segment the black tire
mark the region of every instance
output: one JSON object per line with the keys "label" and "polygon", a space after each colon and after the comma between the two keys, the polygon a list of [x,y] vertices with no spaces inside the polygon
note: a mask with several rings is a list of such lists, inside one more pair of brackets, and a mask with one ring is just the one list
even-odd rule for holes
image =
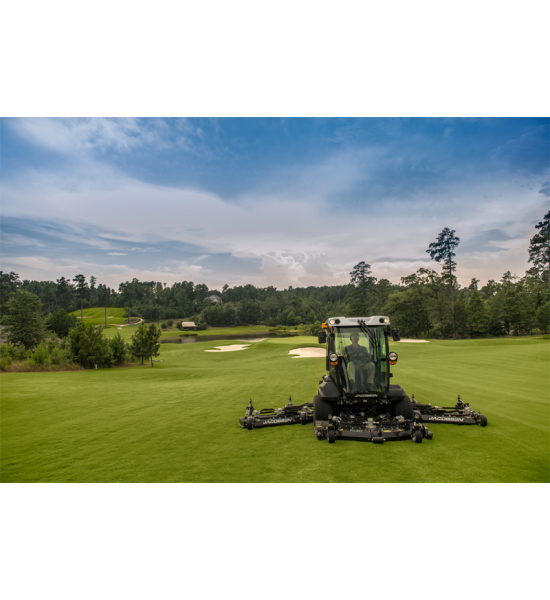
{"label": "black tire", "polygon": [[433,432],[429,431],[431,430],[426,430],[426,437],[429,441],[430,440],[433,438]]}
{"label": "black tire", "polygon": [[300,421],[302,425],[306,425],[307,421],[307,417],[305,412],[301,412],[300,415]]}
{"label": "black tire", "polygon": [[253,417],[248,417],[246,424],[248,430],[252,430],[253,429],[254,419]]}
{"label": "black tire", "polygon": [[400,399],[396,401],[392,404],[392,413],[394,417],[402,416],[406,419],[414,419],[413,406],[409,397],[405,396]]}
{"label": "black tire", "polygon": [[422,432],[419,430],[415,430],[412,438],[415,443],[421,443],[423,438]]}
{"label": "black tire", "polygon": [[480,425],[483,427],[486,427],[488,423],[487,424],[487,419],[485,415],[481,414],[479,414],[480,421]]}
{"label": "black tire", "polygon": [[378,444],[383,444],[385,440],[384,439],[383,437],[373,437],[372,439],[373,443]]}
{"label": "black tire", "polygon": [[315,395],[313,402],[313,415],[314,421],[327,421],[329,416],[332,412],[333,408],[331,403],[322,399],[319,395]]}
{"label": "black tire", "polygon": [[328,438],[328,443],[331,444],[335,443],[335,431],[331,429],[331,430],[328,431],[327,440]]}

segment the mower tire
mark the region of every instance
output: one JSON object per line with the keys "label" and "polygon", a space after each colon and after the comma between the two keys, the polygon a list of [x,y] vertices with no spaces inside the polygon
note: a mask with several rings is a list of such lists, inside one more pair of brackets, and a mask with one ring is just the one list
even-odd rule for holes
{"label": "mower tire", "polygon": [[383,444],[384,442],[384,438],[382,437],[373,437],[372,440],[374,444]]}
{"label": "mower tire", "polygon": [[405,396],[393,403],[392,408],[392,412],[394,417],[402,416],[406,419],[414,420],[413,406],[409,397]]}
{"label": "mower tire", "polygon": [[415,443],[421,443],[422,441],[423,436],[421,431],[419,430],[415,430],[413,434],[412,438]]}
{"label": "mower tire", "polygon": [[480,420],[480,424],[482,427],[486,427],[487,425],[487,419],[485,415],[481,414],[479,414]]}
{"label": "mower tire", "polygon": [[322,399],[319,395],[315,395],[313,401],[313,417],[314,421],[327,421],[329,416],[332,412],[333,408],[331,403]]}
{"label": "mower tire", "polygon": [[248,417],[246,424],[248,430],[252,430],[253,429],[254,419],[253,417]]}
{"label": "mower tire", "polygon": [[335,431],[331,429],[331,430],[328,431],[327,440],[328,438],[328,443],[331,444],[335,443]]}
{"label": "mower tire", "polygon": [[306,425],[307,423],[307,415],[305,412],[301,412],[300,415],[300,421],[302,425]]}

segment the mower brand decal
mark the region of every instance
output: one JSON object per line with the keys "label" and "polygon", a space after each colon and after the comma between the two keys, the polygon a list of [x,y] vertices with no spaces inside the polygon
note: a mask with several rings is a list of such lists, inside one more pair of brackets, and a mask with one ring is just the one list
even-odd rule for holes
{"label": "mower brand decal", "polygon": [[427,418],[429,419],[427,420],[438,421],[448,421],[452,422],[457,421],[464,421],[464,418],[452,417],[435,416],[431,416]]}
{"label": "mower brand decal", "polygon": [[377,396],[377,394],[356,394],[355,397],[372,397],[376,398]]}
{"label": "mower brand decal", "polygon": [[292,421],[292,419],[288,418],[280,418],[276,419],[270,419],[269,422],[272,423],[284,423]]}

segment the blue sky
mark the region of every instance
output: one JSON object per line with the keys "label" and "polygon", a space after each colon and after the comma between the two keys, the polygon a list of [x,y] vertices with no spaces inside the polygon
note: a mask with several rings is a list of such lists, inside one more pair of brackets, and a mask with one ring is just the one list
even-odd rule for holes
{"label": "blue sky", "polygon": [[362,260],[371,264],[374,275],[395,281],[423,266],[438,267],[424,251],[444,227],[454,228],[461,241],[457,253],[459,282],[466,286],[472,277],[499,279],[506,269],[522,275],[526,268],[529,237],[549,206],[549,122],[548,118],[472,119],[25,119],[1,119],[2,269],[16,271],[23,278],[44,280],[84,273],[112,286],[135,276],[141,280],[206,282],[212,288],[243,283],[283,286],[346,284],[352,266]]}

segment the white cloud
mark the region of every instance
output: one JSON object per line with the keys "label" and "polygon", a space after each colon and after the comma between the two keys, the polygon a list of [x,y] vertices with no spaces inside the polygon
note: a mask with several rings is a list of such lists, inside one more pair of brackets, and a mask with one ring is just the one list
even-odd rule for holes
{"label": "white cloud", "polygon": [[[85,170],[69,179],[29,171],[24,180],[6,182],[3,187],[3,215],[12,217],[39,219],[63,223],[67,239],[110,251],[111,256],[124,256],[117,241],[132,242],[134,251],[153,252],[141,245],[174,241],[204,247],[204,255],[186,263],[171,264],[159,271],[110,266],[94,265],[114,286],[116,277],[150,279],[172,282],[190,279],[218,287],[227,281],[232,284],[248,282],[260,285],[330,285],[348,283],[351,268],[361,260],[371,263],[374,276],[395,282],[422,266],[438,267],[424,251],[444,227],[452,227],[464,242],[482,230],[501,229],[512,239],[507,242],[494,242],[494,247],[505,251],[461,254],[460,245],[457,258],[459,282],[466,286],[473,275],[481,279],[498,278],[507,269],[521,273],[527,268],[527,245],[534,226],[547,209],[536,187],[520,187],[525,181],[478,181],[449,189],[440,188],[413,199],[372,199],[365,205],[329,201],[330,194],[337,193],[344,197],[349,181],[356,181],[361,162],[347,165],[343,158],[335,158],[320,167],[313,167],[308,175],[283,193],[250,193],[229,203],[216,194],[199,190],[170,188],[140,182],[94,163],[93,177]],[[236,257],[255,258],[261,260],[261,272],[255,277],[202,270],[196,263],[215,253],[230,253]],[[84,263],[77,260],[27,264],[14,262],[10,262],[43,272],[58,273],[60,268],[84,273]],[[106,140],[125,134],[107,128],[101,130]],[[377,156],[365,154],[364,159],[372,158],[371,170]],[[318,178],[318,185],[307,187],[312,179]],[[398,256],[421,259],[398,261]],[[523,212],[518,220],[518,208],[521,204]],[[82,132],[82,140],[91,133]]]}

